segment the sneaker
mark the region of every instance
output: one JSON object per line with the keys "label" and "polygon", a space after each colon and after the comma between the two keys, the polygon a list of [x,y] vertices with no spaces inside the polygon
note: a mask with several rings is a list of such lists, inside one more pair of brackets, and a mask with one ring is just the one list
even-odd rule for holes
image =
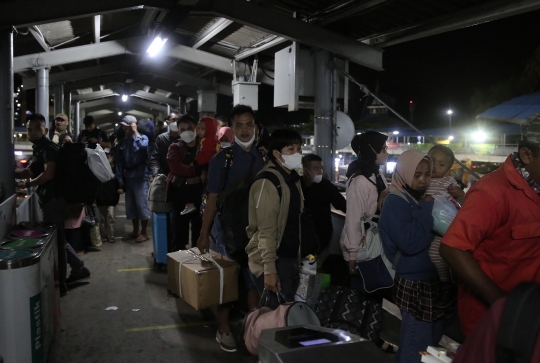
{"label": "sneaker", "polygon": [[446,309],[453,305],[457,298],[457,294],[455,288],[453,284],[449,282],[443,282],[440,287],[438,297],[434,304],[436,308],[442,309]]}
{"label": "sneaker", "polygon": [[185,215],[190,213],[196,210],[196,208],[194,204],[192,203],[188,203],[190,204],[186,204],[186,206],[184,210],[179,214],[184,215]]}
{"label": "sneaker", "polygon": [[220,333],[218,328],[216,335],[216,340],[220,345],[220,347],[223,351],[228,352],[237,352],[237,347],[236,342],[232,334],[233,333]]}
{"label": "sneaker", "polygon": [[398,346],[387,341],[381,338],[380,338],[374,343],[384,352],[390,354],[395,354],[398,352],[399,348]]}
{"label": "sneaker", "polygon": [[71,284],[87,279],[91,277],[91,274],[88,268],[84,267],[77,273],[71,272],[70,276],[66,279],[66,284]]}

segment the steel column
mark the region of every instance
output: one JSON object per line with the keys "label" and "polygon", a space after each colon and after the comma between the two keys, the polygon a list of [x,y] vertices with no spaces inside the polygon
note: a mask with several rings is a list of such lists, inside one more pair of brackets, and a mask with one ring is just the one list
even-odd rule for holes
{"label": "steel column", "polygon": [[74,117],[74,137],[77,138],[80,132],[80,122],[81,124],[80,114],[81,110],[80,109],[80,101],[77,101],[75,104]]}
{"label": "steel column", "polygon": [[314,107],[315,129],[314,136],[315,150],[315,154],[319,155],[323,160],[324,176],[333,181],[334,179],[334,156],[332,148],[332,137],[333,133],[332,126],[332,71],[329,66],[332,58],[330,52],[322,50],[318,50],[315,54],[314,87],[315,91],[315,95],[314,99],[315,103]]}
{"label": "steel column", "polygon": [[43,115],[46,120],[46,125],[49,129],[49,75],[50,67],[41,67],[35,69],[36,73],[37,84],[36,91],[36,112]]}
{"label": "steel column", "polygon": [[0,203],[15,193],[15,180],[13,174],[15,168],[13,134],[14,112],[14,89],[13,66],[13,35],[11,29],[2,28],[0,31],[0,124],[0,169],[2,172],[0,175]]}
{"label": "steel column", "polygon": [[188,99],[184,96],[180,96],[179,101],[179,113],[183,115],[187,113],[186,100]]}
{"label": "steel column", "polygon": [[167,118],[168,118],[168,117],[171,113],[171,107],[168,103],[167,108],[167,116],[166,114]]}
{"label": "steel column", "polygon": [[62,84],[56,84],[54,87],[54,114],[56,115],[60,113],[64,113],[64,85]]}
{"label": "steel column", "polygon": [[65,112],[68,116],[69,120],[68,124],[68,128],[69,130],[73,130],[73,116],[71,112],[71,92],[67,92],[64,97],[64,110]]}

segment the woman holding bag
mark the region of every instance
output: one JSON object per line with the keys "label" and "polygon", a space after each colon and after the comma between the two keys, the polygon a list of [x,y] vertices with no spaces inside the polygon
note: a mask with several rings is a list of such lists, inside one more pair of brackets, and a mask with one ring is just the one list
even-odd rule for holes
{"label": "woman holding bag", "polygon": [[[344,228],[340,241],[342,251],[350,276],[350,287],[364,294],[371,304],[377,304],[382,310],[382,301],[384,296],[391,293],[390,289],[381,290],[368,295],[365,290],[362,278],[357,271],[356,266],[358,250],[370,225],[361,219],[365,214],[374,215],[379,215],[378,204],[379,198],[387,186],[386,180],[379,170],[380,166],[385,165],[388,157],[386,142],[388,138],[386,135],[373,131],[368,131],[354,137],[350,144],[359,159],[350,164],[347,173],[348,180],[346,194],[347,210]],[[365,338],[371,338],[384,352],[394,353],[398,350],[396,346],[383,340],[380,336],[381,323],[374,325],[374,330]]]}

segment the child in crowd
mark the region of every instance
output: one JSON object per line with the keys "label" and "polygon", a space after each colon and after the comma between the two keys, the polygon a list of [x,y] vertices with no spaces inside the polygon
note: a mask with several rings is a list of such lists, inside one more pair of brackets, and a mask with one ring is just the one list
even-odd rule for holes
{"label": "child in crowd", "polygon": [[429,257],[429,248],[433,239],[433,212],[434,200],[432,196],[425,194],[431,180],[433,164],[430,157],[417,150],[407,150],[399,156],[389,189],[390,193],[385,200],[379,222],[379,227],[385,252],[390,261],[394,263],[396,271],[394,291],[395,303],[401,312],[402,318],[397,363],[420,362],[419,351],[426,350],[428,346],[438,344],[443,334],[445,311],[434,305],[439,289],[440,283],[436,269]]}
{"label": "child in crowd", "polygon": [[[199,120],[199,122],[196,127],[196,133],[200,140],[200,148],[195,160],[194,164],[191,168],[190,175],[182,175],[186,177],[193,177],[199,175],[202,181],[205,182],[207,177],[208,169],[208,164],[210,160],[220,149],[220,144],[216,138],[217,128],[217,120],[211,117],[205,116]],[[197,209],[192,201],[187,202],[185,208],[181,213],[181,215],[189,214]]]}
{"label": "child in crowd", "polygon": [[[431,181],[426,193],[430,195],[450,194],[460,205],[463,201],[465,193],[458,185],[456,180],[451,176],[447,175],[451,168],[454,162],[454,152],[449,148],[442,145],[436,145],[429,150],[428,154],[433,161],[433,171]],[[450,280],[450,270],[448,265],[440,255],[439,250],[441,242],[442,236],[435,235],[429,250],[429,255],[431,260],[437,269],[439,277],[442,283],[440,293],[436,303],[437,306],[444,309],[451,305],[455,301],[456,293],[454,287]]]}

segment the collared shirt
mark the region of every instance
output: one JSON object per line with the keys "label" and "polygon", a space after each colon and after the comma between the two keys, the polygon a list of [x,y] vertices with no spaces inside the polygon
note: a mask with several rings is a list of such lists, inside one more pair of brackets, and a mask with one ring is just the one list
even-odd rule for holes
{"label": "collared shirt", "polygon": [[226,169],[227,160],[226,155],[226,149],[222,150],[213,157],[209,162],[208,181],[207,189],[209,193],[214,193],[218,194],[230,188],[246,177],[249,173],[253,161],[253,166],[250,177],[255,178],[258,172],[265,166],[265,162],[260,152],[252,145],[250,151],[246,151],[237,144],[232,144],[232,163],[228,172]]}
{"label": "collared shirt", "polygon": [[[58,171],[58,167],[60,160],[60,150],[57,144],[45,137],[44,137],[32,146],[33,152],[32,164],[36,163],[42,166],[35,169],[43,168],[45,164],[50,162],[56,164],[56,168],[55,171]],[[38,186],[36,192],[39,198],[40,203],[44,204],[57,195],[59,191],[58,182],[56,178],[52,178],[54,179]],[[37,175],[33,175],[33,179],[39,176]]]}
{"label": "collared shirt", "polygon": [[147,157],[148,137],[144,135],[140,135],[138,136],[126,136],[122,142],[118,147],[118,157],[116,161],[116,178],[121,181],[125,181],[125,179],[144,179],[148,177]]}
{"label": "collared shirt", "polygon": [[[448,229],[442,240],[442,244],[464,251],[470,251],[481,269],[502,291],[508,292],[522,281],[532,281],[540,283],[540,197],[516,169],[511,154],[499,169],[483,177],[467,192],[463,206]],[[462,329],[466,335],[471,332],[475,325],[487,311],[488,307],[469,286],[462,284],[459,289],[458,300],[458,310]]]}

